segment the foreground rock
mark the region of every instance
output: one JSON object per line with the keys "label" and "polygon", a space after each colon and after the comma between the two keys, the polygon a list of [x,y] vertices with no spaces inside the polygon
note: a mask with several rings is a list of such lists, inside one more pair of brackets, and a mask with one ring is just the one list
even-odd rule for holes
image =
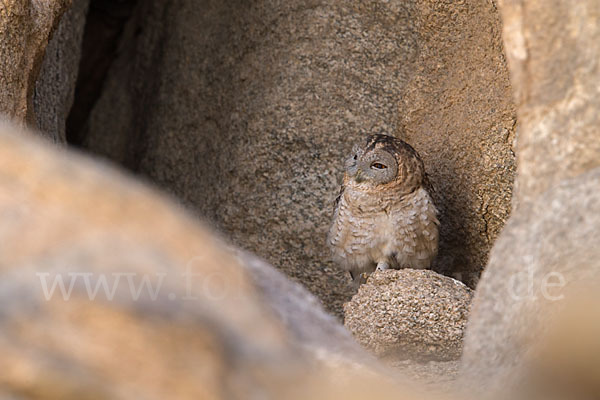
{"label": "foreground rock", "polygon": [[468,315],[471,298],[471,290],[462,283],[429,270],[415,270],[405,269],[377,272],[371,275],[366,284],[361,285],[357,294],[345,306],[345,325],[354,335],[359,342],[379,356],[392,359],[443,360],[457,360],[461,355],[463,335]]}
{"label": "foreground rock", "polygon": [[517,143],[517,156],[519,169],[515,187],[515,201],[526,202],[534,199],[565,178],[574,177],[600,164],[600,88],[600,69],[597,62],[600,57],[600,26],[597,22],[598,14],[598,3],[594,0],[577,1],[575,8],[572,2],[561,0],[527,0],[523,1],[505,0],[500,2],[504,25],[504,39],[519,120],[519,135]]}
{"label": "foreground rock", "polygon": [[598,292],[600,281],[595,279],[569,289],[569,299],[553,309],[552,316],[546,323],[546,332],[541,334],[534,348],[530,350],[522,369],[516,370],[513,379],[517,384],[509,398],[517,400],[531,400],[596,399],[600,398],[600,321],[600,296]]}
{"label": "foreground rock", "polygon": [[[500,2],[504,20],[504,37],[518,109],[520,131],[517,145],[518,171],[515,210],[491,252],[490,260],[474,296],[472,313],[466,333],[464,355],[464,382],[484,391],[502,390],[526,370],[524,358],[538,341],[548,325],[545,321],[554,310],[560,308],[561,299],[569,300],[568,288],[596,278],[600,275],[600,150],[600,67],[600,27],[597,23],[598,3],[592,0],[579,1],[574,7],[572,2],[555,0],[549,2],[532,0],[508,1]],[[597,368],[597,361],[590,357],[589,364]],[[574,329],[571,338],[576,341],[578,332]]]}
{"label": "foreground rock", "polygon": [[[546,328],[546,322],[550,312],[559,308],[563,300],[569,298],[567,288],[600,278],[600,247],[597,242],[600,237],[600,167],[574,179],[568,180],[539,197],[537,201],[520,205],[508,223],[493,249],[489,265],[482,278],[473,301],[471,317],[466,334],[463,360],[464,380],[484,390],[502,390],[523,366],[524,359]],[[572,331],[574,339],[578,332]]]}
{"label": "foreground rock", "polygon": [[30,399],[79,399],[86,398],[137,399],[229,399],[233,398],[298,399],[363,398],[370,394],[382,398],[405,398],[380,379],[370,359],[332,318],[325,315],[313,297],[262,262],[246,254],[231,251],[190,216],[159,195],[101,165],[63,151],[49,151],[26,134],[1,125],[0,132],[0,301],[3,305],[0,315],[0,397]]}
{"label": "foreground rock", "polygon": [[439,269],[473,285],[486,261],[487,252],[509,212],[513,169],[514,112],[500,38],[500,19],[492,2],[476,0],[458,2],[430,0],[392,1],[367,0],[283,1],[150,0],[140,1],[119,48],[119,57],[111,68],[102,95],[88,118],[87,131],[79,134],[82,145],[150,178],[205,216],[237,244],[260,255],[318,295],[328,309],[341,316],[343,303],[352,296],[347,276],[332,265],[325,240],[345,158],[354,144],[369,134],[385,131],[411,141],[427,163],[433,183],[439,188],[435,198],[442,211],[442,231]]}

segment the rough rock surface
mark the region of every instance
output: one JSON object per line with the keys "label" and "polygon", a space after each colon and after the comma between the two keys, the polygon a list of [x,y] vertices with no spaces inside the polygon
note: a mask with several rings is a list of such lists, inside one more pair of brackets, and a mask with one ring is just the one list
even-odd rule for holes
{"label": "rough rock surface", "polygon": [[597,241],[600,236],[600,167],[576,178],[565,180],[542,195],[535,201],[521,204],[513,214],[496,243],[491,253],[490,262],[482,277],[474,297],[471,315],[465,336],[462,379],[482,390],[500,389],[509,384],[511,376],[521,366],[527,353],[540,338],[540,332],[549,311],[557,308],[568,293],[568,287],[600,278],[600,248]]}
{"label": "rough rock surface", "polygon": [[70,0],[55,0],[41,1],[19,0],[2,0],[0,4],[0,88],[0,115],[6,115],[18,122],[23,123],[28,122],[34,125],[35,119],[32,103],[33,92],[48,41],[61,16],[70,4]]}
{"label": "rough rock surface", "polygon": [[60,143],[66,143],[65,126],[73,101],[79,66],[82,40],[89,0],[73,0],[71,7],[64,13],[46,49],[39,76],[36,82],[33,102],[38,129],[55,142]]}
{"label": "rough rock surface", "polygon": [[467,321],[472,294],[470,289],[460,282],[429,270],[389,270],[372,274],[366,284],[361,285],[357,294],[344,306],[345,316],[345,324],[359,342],[379,356],[394,359],[455,360],[459,358],[462,350],[463,332]]}
{"label": "rough rock surface", "polygon": [[511,374],[522,364],[522,357],[537,340],[537,332],[547,308],[557,308],[553,298],[561,294],[561,284],[572,285],[598,275],[600,269],[598,239],[600,235],[600,140],[600,102],[600,28],[597,23],[599,4],[593,0],[574,3],[562,1],[530,1],[502,1],[505,45],[511,71],[520,124],[517,147],[518,161],[518,185],[515,211],[492,250],[489,263],[478,286],[465,339],[463,380],[484,388],[507,385]]}
{"label": "rough rock surface", "polygon": [[563,179],[576,176],[600,164],[600,88],[600,26],[597,22],[600,5],[595,0],[583,0],[575,3],[557,0],[546,1],[528,0],[524,1],[509,0],[501,2],[504,25],[504,38],[519,117],[519,132],[517,144],[517,153],[519,172],[515,187],[515,201],[522,202],[532,200]]}
{"label": "rough rock surface", "polygon": [[[0,338],[0,397],[32,399],[133,398],[143,399],[320,398],[363,398],[374,389],[374,382],[383,389],[373,392],[382,399],[405,398],[378,377],[367,356],[358,362],[363,351],[330,316],[329,320],[308,292],[244,253],[234,254],[189,215],[161,196],[104,166],[33,141],[33,136],[0,125],[0,298],[2,302]],[[321,346],[316,346],[316,333],[308,334],[315,317],[322,332],[332,324]],[[289,295],[287,303],[268,304],[278,296],[276,288]],[[284,321],[274,310],[275,306],[290,319]],[[258,280],[272,292],[262,294]],[[328,346],[338,338],[338,347]]]}
{"label": "rough rock surface", "polygon": [[410,81],[405,87],[400,103],[400,125],[405,131],[405,139],[419,151],[426,165],[436,191],[434,199],[440,208],[440,248],[436,271],[452,276],[474,287],[487,261],[488,252],[509,215],[515,167],[513,148],[516,119],[508,73],[502,46],[502,26],[494,1],[469,0],[465,1],[421,1],[414,16],[415,30],[419,33],[417,58],[411,68],[412,72]]}
{"label": "rough rock surface", "polygon": [[373,132],[385,131],[409,139],[426,159],[434,182],[441,186],[436,197],[444,214],[441,260],[437,268],[473,284],[484,264],[488,247],[508,212],[513,159],[510,147],[514,121],[498,31],[499,19],[491,2],[387,1],[247,1],[185,0],[170,1],[140,1],[122,39],[120,57],[114,62],[100,98],[90,116],[81,144],[87,149],[106,156],[151,179],[212,220],[214,225],[241,247],[252,250],[318,295],[329,310],[341,316],[343,302],[352,295],[348,277],[332,265],[325,241],[342,172],[343,161],[354,144]]}
{"label": "rough rock surface", "polygon": [[439,392],[447,393],[453,390],[460,370],[460,360],[419,362],[406,359],[408,360],[395,360],[390,362],[390,365],[412,381],[416,381],[425,386]]}

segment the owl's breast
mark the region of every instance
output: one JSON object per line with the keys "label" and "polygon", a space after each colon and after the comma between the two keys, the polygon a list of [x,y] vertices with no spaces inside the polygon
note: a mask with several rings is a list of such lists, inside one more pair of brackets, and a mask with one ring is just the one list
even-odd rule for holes
{"label": "owl's breast", "polygon": [[437,251],[437,212],[424,188],[419,190],[407,197],[401,197],[388,193],[380,195],[348,192],[342,196],[335,213],[328,240],[335,259],[340,263],[356,268],[367,269],[366,265],[371,265],[380,261],[389,260],[398,267],[414,265],[414,268],[426,268],[431,260],[431,255]]}
{"label": "owl's breast", "polygon": [[374,222],[356,200],[356,196],[352,196],[345,192],[341,198],[335,211],[333,221],[329,232],[328,243],[334,253],[334,257],[338,259],[338,261],[347,260],[352,256],[362,252],[369,241],[370,233],[374,227]]}
{"label": "owl's breast", "polygon": [[349,263],[354,265],[368,263],[377,258],[379,253],[389,246],[395,230],[394,220],[387,209],[389,208],[385,201],[370,193],[355,192],[349,189],[340,199],[329,234],[328,241],[337,261]]}

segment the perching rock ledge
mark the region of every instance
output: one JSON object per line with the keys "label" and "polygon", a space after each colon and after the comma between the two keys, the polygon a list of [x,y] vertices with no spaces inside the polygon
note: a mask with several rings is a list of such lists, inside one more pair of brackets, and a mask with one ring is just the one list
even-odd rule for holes
{"label": "perching rock ledge", "polygon": [[369,277],[367,283],[361,286],[351,301],[345,304],[345,324],[359,342],[379,356],[392,360],[413,359],[419,361],[445,361],[456,360],[461,356],[463,335],[468,316],[472,294],[470,289],[460,282],[428,270],[416,270],[407,269],[376,272]]}

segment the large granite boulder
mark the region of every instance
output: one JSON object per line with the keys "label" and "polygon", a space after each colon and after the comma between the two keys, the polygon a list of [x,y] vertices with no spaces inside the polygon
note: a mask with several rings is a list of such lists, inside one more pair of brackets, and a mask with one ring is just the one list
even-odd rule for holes
{"label": "large granite boulder", "polygon": [[310,0],[277,1],[155,0],[139,2],[119,44],[119,56],[112,65],[102,93],[80,133],[75,133],[84,148],[114,160],[157,183],[212,221],[213,225],[241,247],[254,251],[317,295],[330,311],[342,316],[342,304],[352,293],[347,276],[332,265],[325,239],[341,177],[343,160],[354,144],[375,132],[384,131],[409,140],[424,157],[433,182],[439,187],[435,198],[442,212],[441,254],[436,269],[473,285],[485,263],[488,249],[509,211],[512,180],[514,117],[499,31],[500,20],[493,3],[474,0],[460,2],[421,0],[362,1],[340,0],[321,2]]}
{"label": "large granite boulder", "polygon": [[465,381],[485,390],[505,387],[516,376],[525,356],[538,340],[540,331],[544,331],[547,316],[559,308],[563,298],[569,299],[567,288],[598,277],[600,270],[600,152],[600,67],[600,27],[597,23],[598,5],[595,1],[572,2],[555,0],[549,2],[527,1],[506,1],[501,4],[504,18],[504,38],[514,86],[520,124],[517,146],[518,168],[516,209],[493,248],[489,263],[477,288],[466,334],[463,363]]}
{"label": "large granite boulder", "polygon": [[376,272],[370,276],[366,284],[361,285],[356,295],[344,306],[345,314],[345,325],[362,345],[371,350],[380,357],[395,361],[409,359],[420,361],[447,361],[459,359],[462,351],[463,335],[468,316],[472,293],[463,283],[428,270],[417,270],[405,269]]}
{"label": "large granite boulder", "polygon": [[389,386],[374,363],[332,317],[326,315],[312,295],[255,257],[229,248],[190,215],[159,194],[103,165],[35,141],[33,136],[0,124],[0,298],[3,303],[0,321],[0,397],[28,399],[162,399],[210,399],[259,398],[263,399],[362,398],[370,393],[382,399],[404,397]]}
{"label": "large granite boulder", "polygon": [[61,16],[70,4],[70,0],[53,0],[41,1],[19,0],[2,0],[0,6],[0,114],[8,115],[17,122],[35,124],[35,118],[32,99],[36,81],[50,36],[59,22]]}

